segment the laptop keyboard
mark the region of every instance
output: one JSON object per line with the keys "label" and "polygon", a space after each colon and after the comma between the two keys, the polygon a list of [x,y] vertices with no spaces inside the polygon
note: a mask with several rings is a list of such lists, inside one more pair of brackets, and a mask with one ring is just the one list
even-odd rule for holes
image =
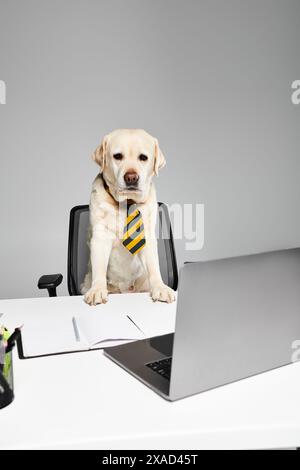
{"label": "laptop keyboard", "polygon": [[150,368],[157,373],[168,380],[170,380],[171,369],[172,357],[168,357],[161,360],[149,363],[145,365]]}

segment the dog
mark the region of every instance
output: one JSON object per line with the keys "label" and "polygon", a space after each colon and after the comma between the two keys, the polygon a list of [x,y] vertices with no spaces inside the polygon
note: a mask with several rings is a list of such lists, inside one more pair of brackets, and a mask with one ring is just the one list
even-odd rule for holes
{"label": "dog", "polygon": [[[169,303],[175,300],[175,292],[163,282],[160,271],[155,230],[157,211],[157,201],[153,178],[166,163],[165,157],[160,149],[158,140],[142,129],[118,129],[105,136],[91,157],[100,166],[100,172],[93,182],[90,200],[90,222],[88,234],[88,244],[90,248],[90,258],[87,273],[81,286],[81,291],[87,304],[92,305],[106,303],[108,299],[108,293],[139,292],[149,292],[154,301],[161,301]],[[140,237],[139,250],[133,254],[124,245],[124,228],[128,219],[128,208],[132,207],[141,215],[140,222],[136,225],[141,225],[143,229]]]}

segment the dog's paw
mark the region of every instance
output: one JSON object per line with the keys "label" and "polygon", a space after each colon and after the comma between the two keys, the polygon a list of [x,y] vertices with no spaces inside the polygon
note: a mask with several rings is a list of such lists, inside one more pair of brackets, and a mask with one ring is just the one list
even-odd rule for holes
{"label": "dog's paw", "polygon": [[161,284],[155,285],[152,287],[151,292],[151,296],[154,302],[155,301],[160,301],[170,303],[174,301],[175,299],[175,293],[173,289],[162,283]]}
{"label": "dog's paw", "polygon": [[103,303],[106,303],[108,300],[108,292],[106,287],[100,286],[93,286],[85,293],[84,298],[85,302],[90,305],[95,305]]}

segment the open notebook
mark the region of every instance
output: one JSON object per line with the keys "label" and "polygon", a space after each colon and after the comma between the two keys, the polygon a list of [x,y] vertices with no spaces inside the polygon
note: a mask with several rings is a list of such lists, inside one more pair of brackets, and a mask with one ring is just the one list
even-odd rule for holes
{"label": "open notebook", "polygon": [[108,304],[91,307],[85,304],[81,296],[28,299],[23,299],[21,304],[23,323],[21,343],[19,349],[20,356],[24,358],[36,357],[40,356],[98,349],[114,346],[127,342],[174,332],[176,303],[168,304],[154,302],[150,299],[149,294],[111,294]]}

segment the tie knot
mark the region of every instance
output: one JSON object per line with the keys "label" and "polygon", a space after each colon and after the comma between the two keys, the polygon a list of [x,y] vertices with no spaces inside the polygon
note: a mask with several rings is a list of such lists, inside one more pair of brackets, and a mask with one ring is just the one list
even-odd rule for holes
{"label": "tie knot", "polygon": [[130,216],[137,208],[137,207],[136,203],[130,203],[128,204],[127,205],[127,216]]}

